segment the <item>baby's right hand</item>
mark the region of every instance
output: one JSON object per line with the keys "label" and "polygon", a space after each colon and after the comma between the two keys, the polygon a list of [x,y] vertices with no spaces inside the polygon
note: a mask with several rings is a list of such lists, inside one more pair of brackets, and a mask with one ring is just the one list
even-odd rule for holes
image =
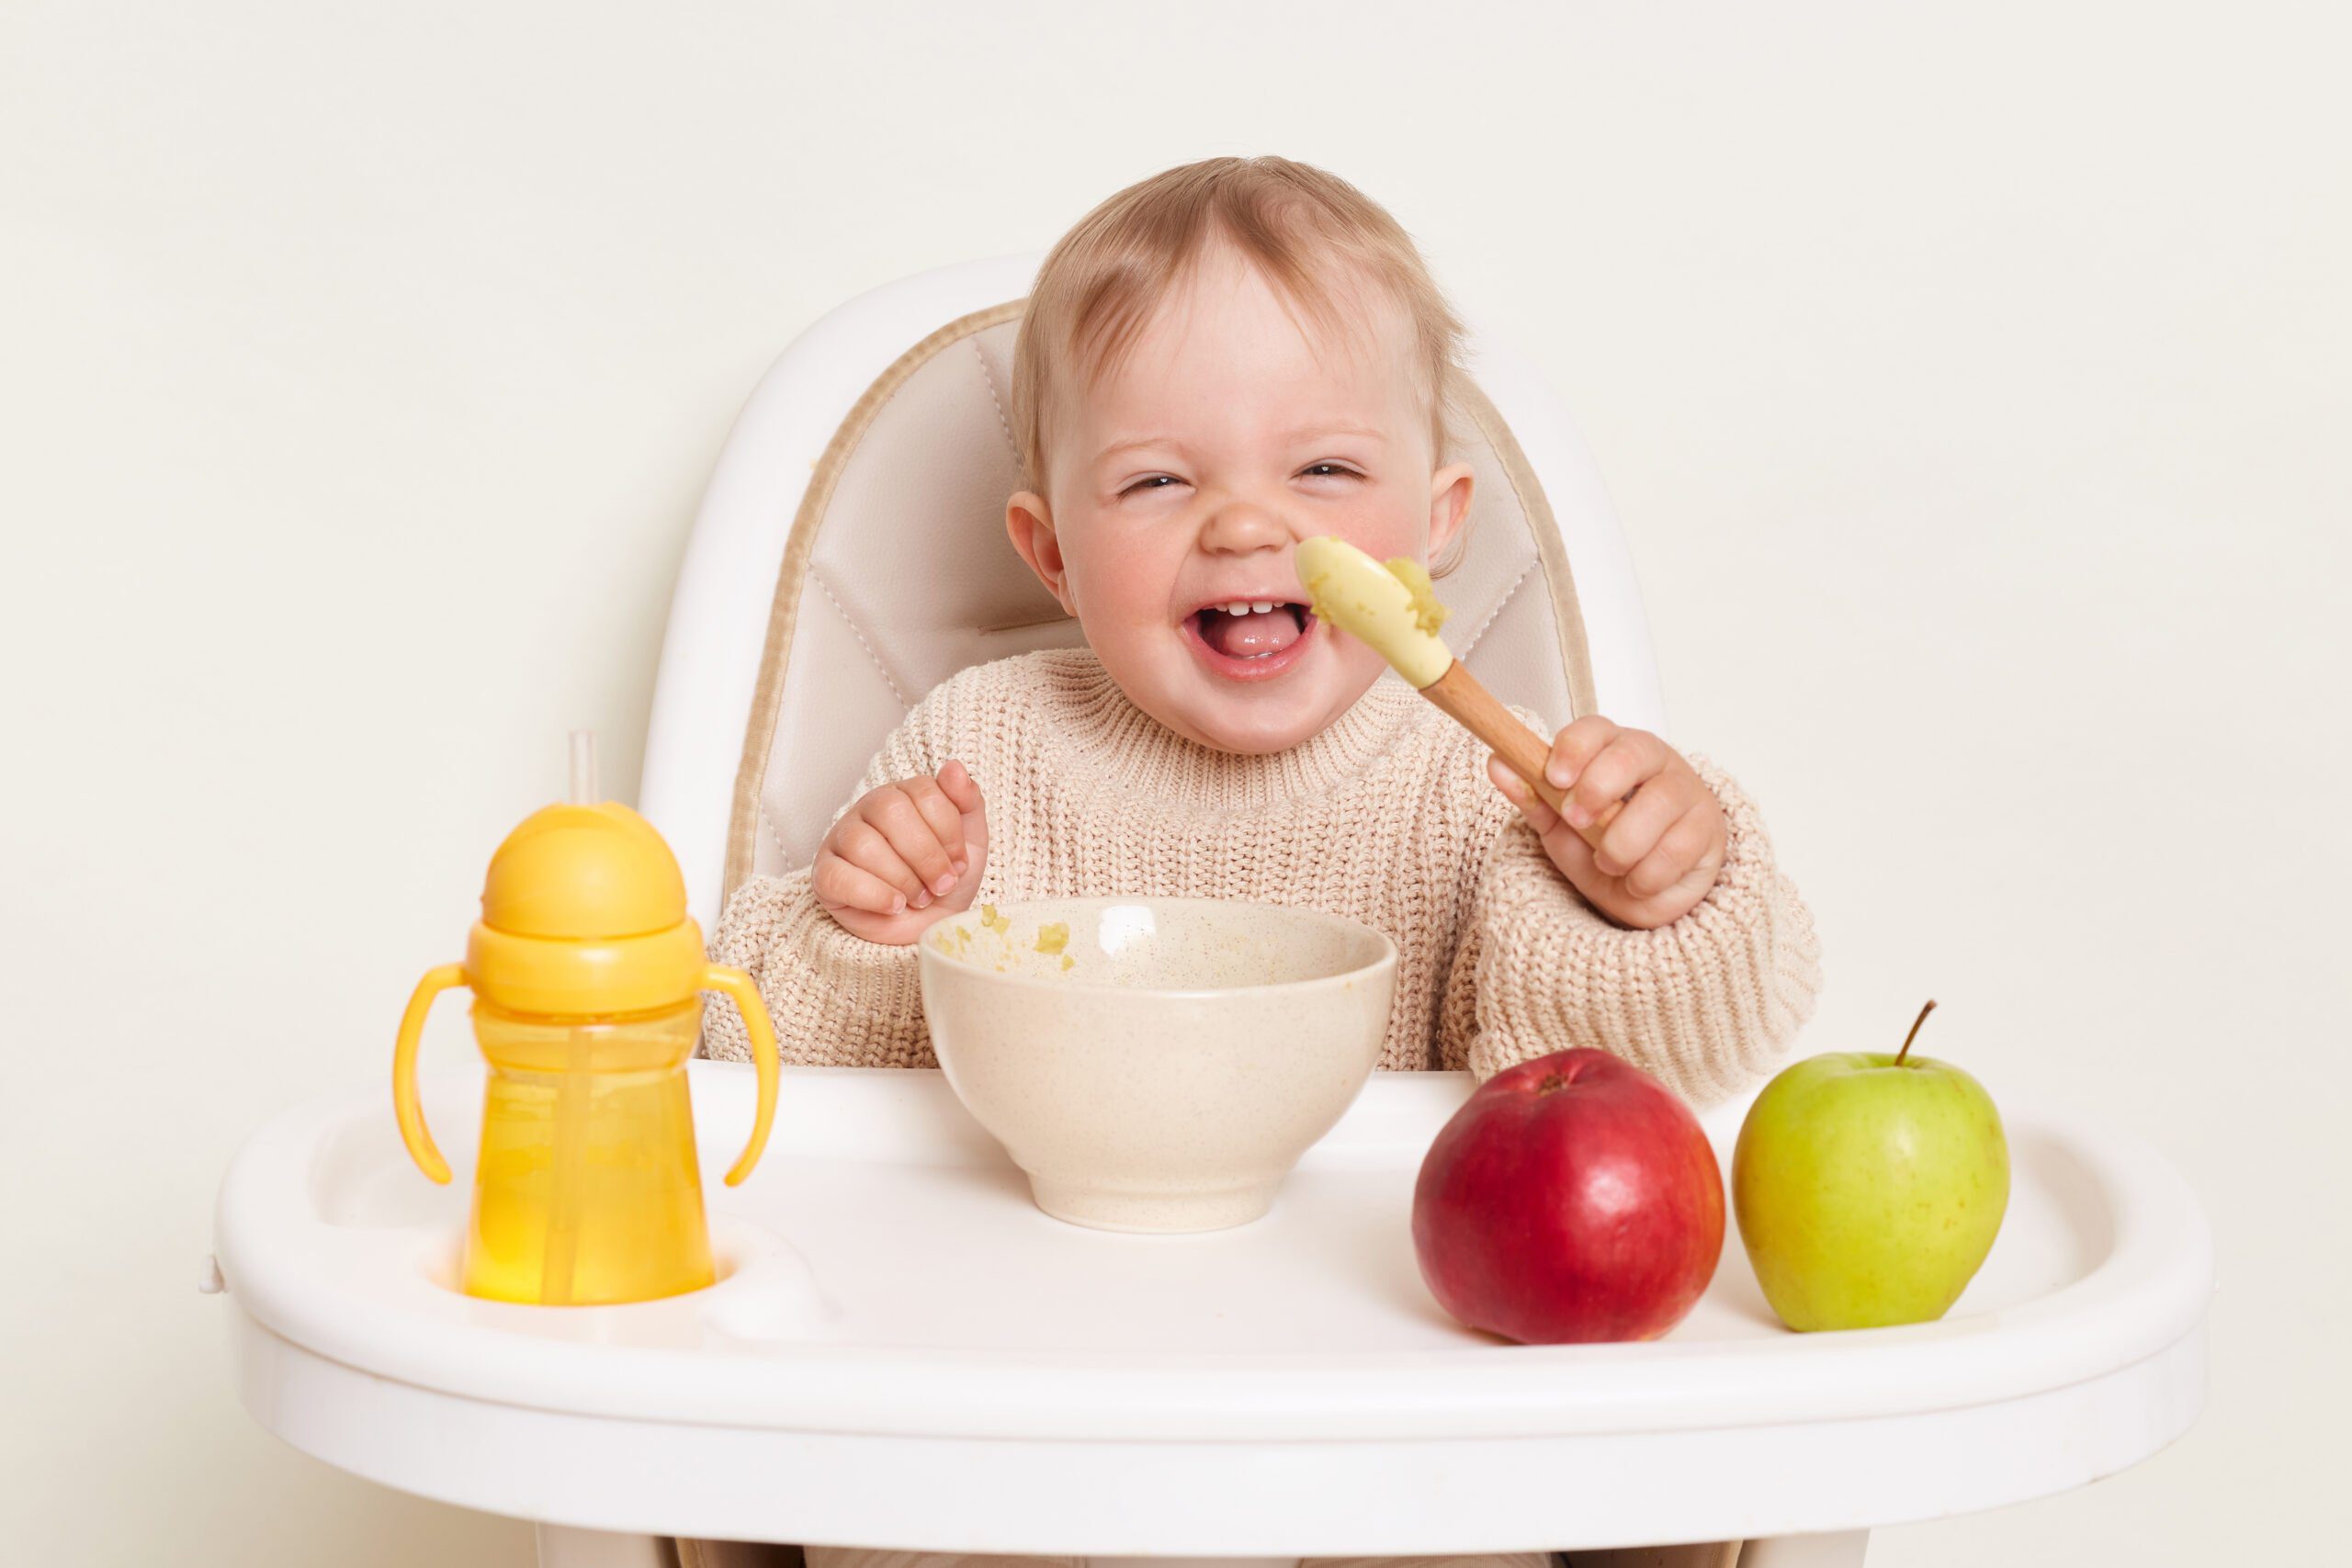
{"label": "baby's right hand", "polygon": [[911,944],[935,920],[971,906],[985,865],[988,832],[982,795],[960,761],[950,760],[933,779],[920,777],[886,784],[864,796],[837,820],[820,846],[812,867],[812,888],[821,907],[850,933],[868,941],[895,945]]}

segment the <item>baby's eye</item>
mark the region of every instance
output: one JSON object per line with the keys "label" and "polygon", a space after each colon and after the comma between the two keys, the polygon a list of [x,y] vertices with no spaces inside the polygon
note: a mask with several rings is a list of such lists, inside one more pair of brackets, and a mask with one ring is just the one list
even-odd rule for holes
{"label": "baby's eye", "polygon": [[1317,477],[1363,477],[1351,468],[1328,461],[1308,466],[1303,472],[1306,475]]}
{"label": "baby's eye", "polygon": [[1122,496],[1147,490],[1156,490],[1182,482],[1171,476],[1162,474],[1148,476],[1127,486],[1119,492]]}

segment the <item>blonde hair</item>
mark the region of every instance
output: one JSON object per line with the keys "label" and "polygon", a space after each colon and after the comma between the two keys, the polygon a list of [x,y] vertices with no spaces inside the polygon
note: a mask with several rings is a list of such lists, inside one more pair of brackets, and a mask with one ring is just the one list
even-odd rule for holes
{"label": "blonde hair", "polygon": [[[1045,431],[1050,412],[1077,387],[1087,386],[1119,365],[1162,302],[1188,278],[1213,239],[1231,243],[1289,302],[1303,306],[1325,333],[1338,335],[1356,323],[1348,283],[1367,280],[1400,306],[1413,329],[1413,363],[1430,403],[1433,453],[1441,462],[1453,444],[1449,417],[1461,378],[1464,327],[1430,274],[1412,239],[1386,210],[1335,175],[1286,158],[1216,157],[1169,169],[1121,190],[1097,206],[1057,242],[1040,266],[1018,333],[1013,358],[1011,420],[1029,488],[1044,493],[1046,475]],[[1454,565],[1466,528],[1438,570]]]}

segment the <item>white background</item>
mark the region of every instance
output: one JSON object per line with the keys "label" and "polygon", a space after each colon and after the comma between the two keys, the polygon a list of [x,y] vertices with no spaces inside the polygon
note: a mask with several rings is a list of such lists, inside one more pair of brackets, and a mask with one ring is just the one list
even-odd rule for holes
{"label": "white background", "polygon": [[1589,432],[1640,567],[1679,744],[1717,755],[1756,793],[1824,931],[1828,985],[1807,1049],[1890,1048],[1925,996],[1942,1001],[1925,1043],[2005,1092],[2099,1105],[2176,1159],[2211,1207],[2222,1250],[2209,1411],[2173,1450],[2102,1486],[1991,1516],[1883,1531],[1872,1564],[2277,1562],[2336,1536],[2346,1355],[2346,733],[2352,126],[2341,107],[2347,39],[2324,6],[611,6],[14,4],[0,12],[0,484],[7,1081],[0,1100],[9,1268],[0,1508],[12,1559],[59,1563],[522,1563],[527,1529],[388,1494],[287,1451],[243,1416],[228,1390],[221,1303],[195,1293],[217,1176],[255,1122],[302,1097],[383,1076],[395,1018],[416,974],[458,953],[488,852],[514,820],[561,790],[563,729],[597,727],[612,794],[632,794],[660,627],[690,514],[733,413],[767,361],[814,316],[869,286],[945,262],[1040,246],[1120,185],[1208,153],[1277,152],[1334,168],[1392,207],[1464,305],[1518,326]]}

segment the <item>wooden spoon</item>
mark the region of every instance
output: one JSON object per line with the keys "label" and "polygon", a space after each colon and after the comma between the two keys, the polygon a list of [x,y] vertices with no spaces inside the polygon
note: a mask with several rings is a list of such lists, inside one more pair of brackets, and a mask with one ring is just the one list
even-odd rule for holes
{"label": "wooden spoon", "polygon": [[[1344,540],[1327,536],[1305,541],[1296,551],[1296,570],[1316,615],[1373,647],[1415,689],[1486,743],[1543,800],[1565,817],[1566,796],[1544,776],[1551,740],[1531,729],[1487,690],[1447,648],[1436,631],[1449,612],[1437,601],[1424,569],[1402,558],[1384,565]],[[1623,799],[1610,803],[1589,825],[1574,829],[1597,850],[1606,829],[1626,804]]]}

